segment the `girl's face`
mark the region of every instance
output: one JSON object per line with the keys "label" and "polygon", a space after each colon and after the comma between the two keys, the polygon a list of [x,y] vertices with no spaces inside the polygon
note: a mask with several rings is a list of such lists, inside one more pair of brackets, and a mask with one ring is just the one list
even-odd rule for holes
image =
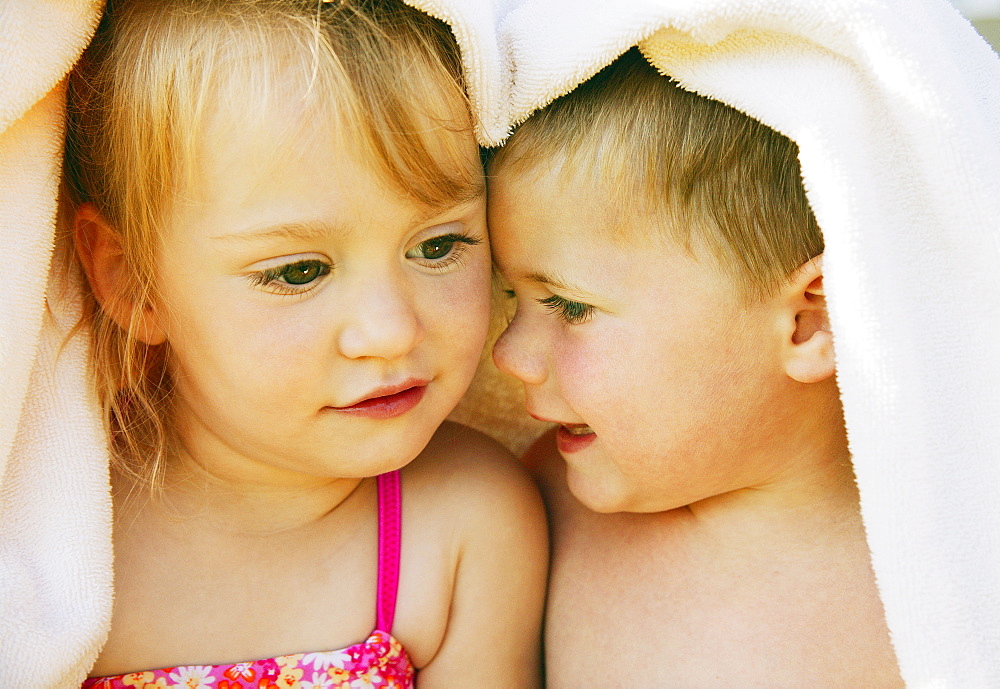
{"label": "girl's face", "polygon": [[[487,332],[490,303],[490,263],[483,197],[451,208],[428,210],[399,195],[347,141],[318,124],[305,136],[290,136],[289,124],[302,116],[276,107],[249,130],[220,115],[210,122],[199,150],[194,187],[174,207],[157,263],[158,297],[156,316],[170,346],[170,368],[176,384],[175,423],[186,451],[201,463],[211,457],[219,473],[252,467],[270,481],[275,470],[324,477],[364,477],[399,468],[417,455],[466,390],[476,368]],[[466,142],[470,164],[478,166],[477,147],[470,133]]]}

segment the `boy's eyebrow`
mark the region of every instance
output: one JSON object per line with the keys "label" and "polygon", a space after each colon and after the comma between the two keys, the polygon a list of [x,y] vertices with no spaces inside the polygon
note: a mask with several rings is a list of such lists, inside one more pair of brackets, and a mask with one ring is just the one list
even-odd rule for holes
{"label": "boy's eyebrow", "polygon": [[571,285],[556,275],[542,272],[532,272],[525,275],[524,278],[529,281],[544,283],[565,291],[581,293],[586,293],[586,291]]}
{"label": "boy's eyebrow", "polygon": [[321,222],[302,222],[300,223],[286,223],[258,228],[248,231],[226,234],[213,237],[212,239],[225,240],[254,241],[273,239],[287,239],[310,240],[322,239],[333,234],[348,234],[350,230]]}

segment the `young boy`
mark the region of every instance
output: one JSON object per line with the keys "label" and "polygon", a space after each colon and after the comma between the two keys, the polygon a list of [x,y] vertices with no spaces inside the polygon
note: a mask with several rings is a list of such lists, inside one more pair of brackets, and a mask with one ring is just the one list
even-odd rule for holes
{"label": "young boy", "polygon": [[529,413],[559,425],[535,444],[526,457],[540,472],[553,526],[553,563],[546,635],[546,662],[549,687],[870,687],[901,686],[867,549],[836,382],[832,339],[825,309],[821,256],[824,244],[801,185],[795,143],[724,104],[684,91],[655,71],[634,48],[587,83],[528,119],[490,162],[490,223],[495,259],[517,296],[517,314],[493,351],[497,366],[524,382]]}

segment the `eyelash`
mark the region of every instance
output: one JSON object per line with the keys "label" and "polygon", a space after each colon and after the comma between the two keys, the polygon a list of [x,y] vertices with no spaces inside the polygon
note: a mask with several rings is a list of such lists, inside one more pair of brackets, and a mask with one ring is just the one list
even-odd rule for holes
{"label": "eyelash", "polygon": [[[333,265],[317,259],[305,259],[254,272],[246,277],[254,287],[264,286],[273,288],[277,294],[293,295],[302,294],[314,288],[314,282],[332,272]],[[444,270],[461,259],[467,247],[482,244],[481,239],[462,234],[451,233],[428,239],[416,245],[411,251],[435,242],[442,244],[460,244],[459,248],[449,247],[448,253],[437,259],[412,256],[407,251],[407,257],[418,259],[421,265],[434,270]],[[302,268],[317,268],[317,275],[308,281],[297,285],[280,281],[293,271]]]}
{"label": "eyelash", "polygon": [[[293,295],[302,294],[314,288],[316,280],[326,276],[332,271],[333,265],[317,259],[306,259],[277,266],[252,273],[246,277],[253,286],[264,286],[273,288],[277,294]],[[296,284],[281,282],[281,278],[286,278],[290,272],[297,268],[317,268],[317,275],[307,282]]]}
{"label": "eyelash", "polygon": [[590,305],[565,299],[557,295],[552,295],[543,299],[535,299],[538,303],[546,306],[549,311],[568,323],[574,325],[583,323],[589,320],[593,316],[594,307]]}
{"label": "eyelash", "polygon": [[[405,254],[409,258],[417,259],[422,266],[435,270],[444,270],[460,260],[468,247],[481,244],[483,240],[464,234],[450,233],[428,239],[418,244]],[[460,245],[456,247],[450,247],[448,253],[439,258],[429,258],[418,256],[410,256],[411,252],[432,243],[437,242],[441,244]]]}

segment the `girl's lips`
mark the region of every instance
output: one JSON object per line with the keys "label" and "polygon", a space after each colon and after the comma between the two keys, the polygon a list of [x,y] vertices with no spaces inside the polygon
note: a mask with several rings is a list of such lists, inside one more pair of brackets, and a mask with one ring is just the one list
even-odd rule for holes
{"label": "girl's lips", "polygon": [[559,425],[556,436],[558,450],[562,453],[571,453],[579,451],[590,445],[598,436],[587,425]]}
{"label": "girl's lips", "polygon": [[428,384],[422,383],[391,394],[368,398],[347,407],[327,407],[330,409],[339,412],[375,419],[385,419],[399,417],[412,409],[422,400]]}

